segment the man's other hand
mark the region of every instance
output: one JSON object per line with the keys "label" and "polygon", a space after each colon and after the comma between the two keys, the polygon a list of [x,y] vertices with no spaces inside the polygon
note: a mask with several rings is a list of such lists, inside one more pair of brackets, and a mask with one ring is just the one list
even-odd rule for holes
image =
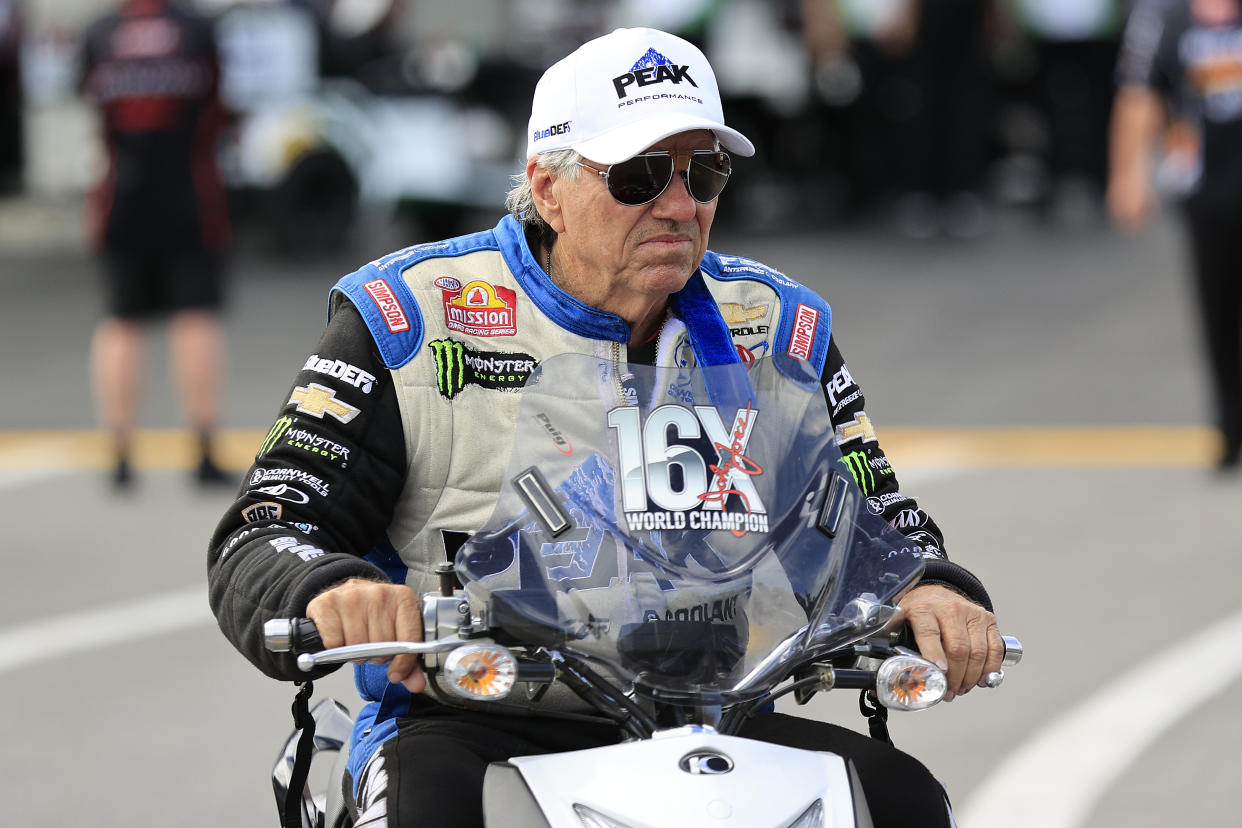
{"label": "man's other hand", "polygon": [[995,616],[986,609],[952,590],[935,584],[919,585],[899,601],[922,656],[941,667],[948,680],[947,701],[967,693],[975,686],[982,686],[982,680],[990,673],[1001,669],[1004,652],[1004,645]]}

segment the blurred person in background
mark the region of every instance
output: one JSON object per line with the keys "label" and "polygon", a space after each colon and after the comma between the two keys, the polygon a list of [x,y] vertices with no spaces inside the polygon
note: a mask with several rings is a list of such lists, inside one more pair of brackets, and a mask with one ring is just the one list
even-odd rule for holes
{"label": "blurred person in background", "polygon": [[837,65],[846,49],[857,67],[859,88],[854,108],[851,161],[860,166],[854,180],[869,194],[893,203],[897,230],[912,238],[929,238],[944,231],[962,238],[976,237],[985,230],[987,213],[983,194],[991,95],[986,38],[994,0],[801,0],[803,31],[812,62],[818,67]]}
{"label": "blurred person in background", "polygon": [[1010,0],[1014,17],[1033,53],[1036,67],[1034,102],[1043,116],[1046,138],[1043,154],[1048,180],[1040,203],[1048,218],[1063,217],[1069,224],[1100,216],[1107,181],[1109,120],[1115,93],[1115,74],[1120,33],[1126,10],[1122,0]]}
{"label": "blurred person in background", "polygon": [[825,103],[836,111],[849,198],[855,210],[865,213],[888,206],[910,188],[911,128],[921,97],[914,76],[912,48],[915,27],[914,6],[903,0],[800,0],[801,32],[810,60],[816,90]]}
{"label": "blurred person in background", "polygon": [[[1178,196],[1189,238],[1199,310],[1221,444],[1218,466],[1222,470],[1237,470],[1242,449],[1242,0],[1180,0],[1137,5],[1126,27],[1118,69],[1119,89],[1113,111],[1108,207],[1116,223],[1127,232],[1140,232],[1156,213],[1161,193],[1154,170],[1159,170],[1167,190]],[[1153,163],[1159,149],[1168,140],[1163,164]]]}
{"label": "blurred person in background", "polygon": [[23,102],[20,57],[23,27],[22,7],[19,0],[0,0],[0,196],[16,193],[21,190],[24,159]]}
{"label": "blurred person in background", "polygon": [[81,89],[100,114],[107,161],[106,172],[87,202],[88,230],[100,253],[107,293],[106,314],[93,335],[90,360],[92,379],[100,420],[110,434],[114,451],[113,484],[120,489],[132,484],[131,446],[143,384],[145,327],[154,320],[168,315],[172,374],[182,413],[198,437],[198,462],[192,474],[201,485],[233,482],[212,459],[212,437],[218,422],[223,380],[224,348],[219,317],[223,300],[223,266],[231,236],[225,194],[216,156],[217,142],[226,118],[218,97],[219,63],[212,24],[171,0],[126,0],[88,29],[83,47]]}

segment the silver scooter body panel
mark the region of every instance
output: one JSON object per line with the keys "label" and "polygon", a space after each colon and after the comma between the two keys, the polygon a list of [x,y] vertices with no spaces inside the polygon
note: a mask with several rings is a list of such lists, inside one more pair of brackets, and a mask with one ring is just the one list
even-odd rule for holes
{"label": "silver scooter body panel", "polygon": [[630,828],[657,828],[661,826],[714,825],[784,828],[795,824],[819,801],[823,819],[804,823],[832,828],[870,828],[872,823],[855,774],[843,757],[827,752],[809,751],[715,733],[711,728],[689,726],[656,733],[654,738],[578,751],[516,758],[489,768],[484,787],[484,809],[486,825],[580,828],[584,824],[574,806],[586,808]]}

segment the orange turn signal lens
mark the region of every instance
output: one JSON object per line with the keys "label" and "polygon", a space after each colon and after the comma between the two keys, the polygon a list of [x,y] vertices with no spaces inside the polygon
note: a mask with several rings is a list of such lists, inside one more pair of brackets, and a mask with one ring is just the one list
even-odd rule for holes
{"label": "orange turn signal lens", "polygon": [[463,645],[451,651],[445,660],[443,670],[449,687],[461,697],[473,699],[499,699],[508,695],[516,681],[517,671],[516,658],[508,649],[495,644],[482,642]]}
{"label": "orange turn signal lens", "polygon": [[942,700],[947,690],[947,680],[943,672],[933,663],[912,655],[898,655],[886,659],[877,671],[876,692],[878,700],[887,707],[900,710],[918,710],[927,708]]}

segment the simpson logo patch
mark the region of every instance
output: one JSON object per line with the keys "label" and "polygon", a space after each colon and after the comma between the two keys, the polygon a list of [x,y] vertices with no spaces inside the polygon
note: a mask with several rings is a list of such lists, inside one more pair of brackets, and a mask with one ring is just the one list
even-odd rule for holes
{"label": "simpson logo patch", "polygon": [[819,314],[818,310],[803,304],[799,304],[796,311],[794,325],[787,350],[790,355],[809,361],[816,334],[816,326]]}
{"label": "simpson logo patch", "polygon": [[482,352],[468,348],[462,343],[449,339],[429,342],[435,360],[437,388],[444,397],[451,400],[468,385],[475,385],[494,390],[511,390],[523,387],[538,362],[532,356],[522,353]]}
{"label": "simpson logo patch", "polygon": [[403,308],[385,279],[374,279],[364,284],[363,288],[371,297],[380,311],[390,332],[397,333],[410,330],[409,320]]}
{"label": "simpson logo patch", "polygon": [[510,336],[516,334],[516,294],[513,290],[478,280],[459,286],[456,279],[443,277],[435,282],[442,292],[446,324],[449,329],[474,336]]}

